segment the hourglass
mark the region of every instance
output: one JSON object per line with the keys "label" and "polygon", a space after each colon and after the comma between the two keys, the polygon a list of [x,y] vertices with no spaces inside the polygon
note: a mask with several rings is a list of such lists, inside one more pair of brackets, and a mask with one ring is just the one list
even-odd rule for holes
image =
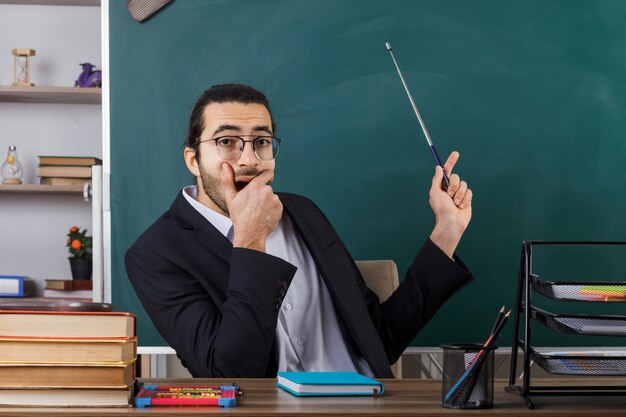
{"label": "hourglass", "polygon": [[30,82],[30,57],[36,55],[36,51],[32,49],[17,48],[12,50],[12,54],[14,55],[14,71],[13,76],[14,80],[12,84],[14,86],[34,86],[34,84]]}

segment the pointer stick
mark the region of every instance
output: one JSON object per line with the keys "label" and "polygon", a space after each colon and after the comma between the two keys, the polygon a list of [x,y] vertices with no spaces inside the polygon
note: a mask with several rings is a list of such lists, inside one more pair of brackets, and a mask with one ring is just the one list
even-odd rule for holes
{"label": "pointer stick", "polygon": [[436,151],[424,122],[419,112],[402,74],[400,69],[393,54],[391,44],[387,42],[385,44],[387,49],[391,56],[405,90],[415,113],[422,129],[431,151],[437,165],[441,166],[443,170],[443,179],[445,186],[446,191],[450,184],[449,179],[441,161]]}

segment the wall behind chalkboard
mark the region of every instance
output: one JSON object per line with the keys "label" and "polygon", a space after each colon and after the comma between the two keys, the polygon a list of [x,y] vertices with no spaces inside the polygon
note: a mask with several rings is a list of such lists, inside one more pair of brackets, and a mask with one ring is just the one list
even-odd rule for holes
{"label": "wall behind chalkboard", "polygon": [[[283,144],[278,162],[275,189],[308,195],[324,210],[356,259],[395,259],[402,274],[433,227],[434,218],[428,204],[428,190],[434,169],[433,161],[384,44],[389,40],[442,158],[457,149],[461,154],[458,171],[474,191],[474,217],[458,251],[476,276],[476,281],[455,295],[413,342],[417,345],[436,345],[442,342],[472,342],[484,339],[500,306],[514,302],[521,239],[563,239],[618,240],[626,237],[626,174],[626,2],[603,0],[471,0],[378,1],[374,0],[301,0],[297,1],[177,0],[142,25],[132,20],[122,1],[110,1],[112,280],[114,308],[138,313],[140,345],[164,345],[135,297],[122,264],[125,250],[169,205],[182,186],[192,182],[181,158],[188,116],[198,95],[213,84],[236,82],[249,83],[268,94]],[[545,268],[561,278],[617,279],[624,274],[623,253],[604,252],[544,257]],[[546,331],[545,344],[557,344],[563,339]],[[566,344],[594,344],[586,339],[567,339]],[[570,312],[580,306],[554,306]]]}

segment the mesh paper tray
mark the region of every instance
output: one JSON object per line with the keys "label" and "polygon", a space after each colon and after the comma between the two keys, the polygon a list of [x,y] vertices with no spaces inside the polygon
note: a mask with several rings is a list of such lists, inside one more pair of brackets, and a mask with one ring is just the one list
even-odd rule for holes
{"label": "mesh paper tray", "polygon": [[613,316],[606,315],[602,316],[567,314],[554,314],[532,306],[531,311],[532,318],[549,328],[557,332],[564,333],[587,335],[614,336],[626,336],[626,317],[622,316]]}
{"label": "mesh paper tray", "polygon": [[533,274],[531,277],[531,285],[533,290],[545,296],[555,300],[564,301],[606,302],[626,302],[626,282],[556,282],[544,280]]}
{"label": "mesh paper tray", "polygon": [[593,376],[626,376],[626,352],[566,352],[540,353],[531,348],[530,353],[530,358],[542,368],[551,374],[570,375]]}

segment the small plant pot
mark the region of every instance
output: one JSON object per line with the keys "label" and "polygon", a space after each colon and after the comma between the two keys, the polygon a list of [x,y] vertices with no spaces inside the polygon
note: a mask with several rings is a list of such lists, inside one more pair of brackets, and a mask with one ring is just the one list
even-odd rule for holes
{"label": "small plant pot", "polygon": [[73,280],[88,280],[92,278],[92,260],[84,258],[69,258],[72,276]]}

